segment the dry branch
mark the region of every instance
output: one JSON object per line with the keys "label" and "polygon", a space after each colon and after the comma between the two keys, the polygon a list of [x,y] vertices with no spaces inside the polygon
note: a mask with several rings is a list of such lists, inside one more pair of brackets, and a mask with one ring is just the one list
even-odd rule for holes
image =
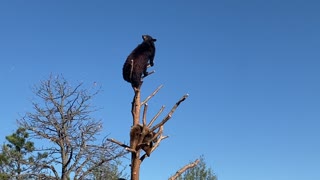
{"label": "dry branch", "polygon": [[176,172],[175,175],[174,175],[167,180],[176,180],[181,174],[187,170],[196,166],[200,161],[198,158],[196,161],[195,159],[195,161],[191,163],[186,165]]}
{"label": "dry branch", "polygon": [[146,117],[148,106],[147,102],[144,106],[143,115],[142,120],[143,118],[143,126],[146,126]]}
{"label": "dry branch", "polygon": [[182,102],[188,97],[188,94],[187,94],[183,96],[174,106],[164,119],[158,124],[153,127],[152,127],[150,131],[154,131],[158,128],[166,123],[172,116],[172,115],[180,104]]}
{"label": "dry branch", "polygon": [[157,148],[159,147],[161,141],[164,139],[168,138],[170,136],[163,136],[162,132],[163,134],[163,126],[160,126],[159,130],[155,136],[155,137],[159,137],[155,143],[154,144],[151,150],[151,153]]}
{"label": "dry branch", "polygon": [[48,145],[36,150],[40,152],[46,152],[47,156],[43,161],[33,162],[37,167],[41,168],[41,172],[45,168],[48,173],[53,173],[56,178],[64,180],[69,179],[71,172],[74,179],[80,179],[85,177],[90,174],[92,169],[98,165],[106,165],[108,160],[121,155],[123,151],[118,151],[118,147],[111,144],[96,144],[96,137],[101,131],[103,123],[90,115],[98,109],[91,105],[92,98],[99,92],[99,89],[88,90],[82,88],[83,82],[73,86],[62,76],[53,77],[52,74],[49,79],[41,81],[39,85],[34,86],[35,100],[32,104],[34,111],[27,112],[25,116],[18,120],[19,126],[29,130],[31,137],[39,139],[51,141]]}
{"label": "dry branch", "polygon": [[150,95],[142,102],[141,101],[141,105],[142,105],[148,102],[151,98],[157,94],[159,90],[164,86],[162,85],[161,85]]}
{"label": "dry branch", "polygon": [[136,89],[136,87],[134,91],[135,93],[134,97],[133,99],[131,111],[133,118],[133,126],[139,124],[140,114],[141,103],[140,102],[140,89]]}
{"label": "dry branch", "polygon": [[166,106],[162,106],[160,110],[158,112],[151,120],[148,125],[148,128],[150,128],[154,122],[159,116],[163,111],[165,107]]}
{"label": "dry branch", "polygon": [[135,150],[130,148],[130,147],[125,144],[118,141],[114,139],[107,138],[107,140],[120,146],[125,148],[126,151],[127,149],[127,151],[135,153],[136,151]]}

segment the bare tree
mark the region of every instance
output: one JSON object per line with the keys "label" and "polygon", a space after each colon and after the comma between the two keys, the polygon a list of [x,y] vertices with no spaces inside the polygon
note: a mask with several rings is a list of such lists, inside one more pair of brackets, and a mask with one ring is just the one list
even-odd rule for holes
{"label": "bare tree", "polygon": [[[163,129],[166,122],[170,119],[177,108],[188,96],[188,93],[180,98],[165,117],[157,124],[153,125],[155,121],[164,110],[164,106],[162,106],[157,114],[147,123],[146,117],[148,106],[148,102],[152,97],[156,95],[163,86],[159,86],[156,90],[143,101],[141,101],[141,90],[140,92],[141,85],[137,88],[133,86],[134,94],[134,98],[133,98],[131,111],[133,120],[133,125],[130,131],[130,146],[129,146],[114,139],[108,139],[108,140],[117,144],[120,146],[124,147],[127,151],[131,152],[131,180],[139,180],[140,166],[144,159],[150,156],[153,151],[158,147],[160,142],[164,139],[168,137],[163,135]],[[142,118],[140,118],[141,112],[141,107],[143,107]],[[145,151],[141,154],[141,150]],[[147,75],[153,74],[152,72]]]}
{"label": "bare tree", "polygon": [[82,89],[83,84],[79,83],[74,87],[61,76],[54,77],[51,75],[49,79],[41,82],[39,86],[35,86],[34,91],[38,101],[32,102],[34,112],[29,112],[21,119],[18,122],[20,126],[30,131],[31,137],[49,140],[51,145],[43,147],[38,151],[43,151],[48,153],[47,162],[37,165],[49,169],[56,179],[68,180],[71,176],[74,179],[85,179],[98,167],[125,154],[119,148],[104,139],[101,143],[97,143],[96,137],[102,129],[102,122],[93,118],[91,114],[97,110],[91,103],[92,98],[99,92],[99,89]]}

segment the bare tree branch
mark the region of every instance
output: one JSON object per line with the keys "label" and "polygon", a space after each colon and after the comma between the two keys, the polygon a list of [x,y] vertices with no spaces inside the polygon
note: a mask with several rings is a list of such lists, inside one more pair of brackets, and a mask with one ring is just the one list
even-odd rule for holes
{"label": "bare tree branch", "polygon": [[164,86],[162,85],[161,85],[150,95],[142,102],[141,101],[141,105],[143,105],[148,102],[151,98],[157,94],[159,90]]}
{"label": "bare tree branch", "polygon": [[148,125],[148,128],[150,128],[154,122],[159,116],[163,111],[165,108],[165,106],[162,106],[160,110],[158,112],[151,120]]}
{"label": "bare tree branch", "polygon": [[44,168],[48,168],[51,169],[57,179],[59,179],[59,175],[57,171],[56,170],[53,165],[48,166],[50,165],[43,165]]}
{"label": "bare tree branch", "polygon": [[127,151],[135,153],[137,152],[135,150],[130,148],[131,147],[114,139],[112,139],[108,138],[107,140],[116,144],[122,147],[124,147]]}
{"label": "bare tree branch", "polygon": [[175,175],[174,175],[167,180],[176,180],[181,174],[187,170],[196,166],[200,161],[198,158],[196,161],[195,159],[195,161],[191,163],[186,165],[176,172]]}
{"label": "bare tree branch", "polygon": [[143,126],[146,126],[146,117],[148,106],[147,102],[145,105],[144,103],[143,116],[142,115],[143,122]]}
{"label": "bare tree branch", "polygon": [[160,126],[158,131],[156,135],[154,136],[159,138],[156,139],[156,142],[155,142],[151,151],[152,153],[157,147],[158,149],[158,145],[159,146],[161,141],[169,137],[170,136],[163,136],[163,130],[164,126]]}
{"label": "bare tree branch", "polygon": [[174,106],[164,119],[158,124],[153,127],[152,127],[150,131],[154,131],[158,128],[166,123],[172,116],[172,115],[180,104],[182,102],[188,97],[188,94],[187,94],[183,96]]}
{"label": "bare tree branch", "polygon": [[[91,169],[107,162],[123,155],[124,150],[120,151],[117,146],[110,143],[101,142],[101,144],[97,143],[96,135],[100,133],[102,129],[102,122],[93,118],[91,114],[97,110],[90,102],[95,95],[100,91],[98,90],[90,91],[86,89],[82,89],[83,83],[80,83],[73,87],[61,76],[54,77],[50,76],[49,80],[41,81],[40,86],[35,86],[34,91],[39,101],[32,103],[35,112],[28,112],[22,119],[18,121],[19,125],[30,131],[30,135],[35,138],[44,139],[51,141],[54,147],[46,147],[38,150],[48,153],[47,161],[42,166],[51,170],[55,176],[63,180],[67,180],[72,172],[74,173],[74,178],[83,178],[91,173]],[[57,170],[56,164],[61,164],[61,169]]]}

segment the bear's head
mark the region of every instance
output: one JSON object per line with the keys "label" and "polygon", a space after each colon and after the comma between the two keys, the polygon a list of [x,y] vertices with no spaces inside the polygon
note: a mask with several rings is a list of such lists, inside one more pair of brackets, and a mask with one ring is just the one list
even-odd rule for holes
{"label": "bear's head", "polygon": [[150,35],[142,35],[143,40],[146,41],[150,41],[155,42],[156,40],[157,39],[153,39]]}

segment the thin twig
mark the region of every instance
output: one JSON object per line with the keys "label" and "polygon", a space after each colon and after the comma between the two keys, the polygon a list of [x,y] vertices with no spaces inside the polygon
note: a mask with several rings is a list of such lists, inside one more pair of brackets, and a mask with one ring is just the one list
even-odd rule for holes
{"label": "thin twig", "polygon": [[146,104],[148,103],[144,104],[143,117],[142,116],[143,122],[143,126],[146,126],[146,113],[147,115],[148,104]]}
{"label": "thin twig", "polygon": [[155,70],[152,71],[147,73],[147,75],[145,75],[141,78],[143,79],[148,76],[156,72],[155,71]]}
{"label": "thin twig", "polygon": [[162,135],[164,126],[160,126],[158,131],[156,135],[154,136],[158,137],[160,134],[160,136],[154,144],[152,149],[151,152],[152,153],[159,145],[162,140],[167,138],[170,136],[164,136]]}
{"label": "thin twig", "polygon": [[162,106],[160,110],[158,112],[151,120],[148,125],[148,128],[150,128],[154,122],[159,116],[163,111],[165,107],[166,106]]}
{"label": "thin twig", "polygon": [[145,104],[146,103],[159,91],[163,86],[164,85],[161,85],[150,95],[142,102],[141,101],[141,105]]}
{"label": "thin twig", "polygon": [[120,146],[126,148],[124,149],[130,152],[136,153],[136,151],[135,150],[130,148],[129,146],[118,141],[114,139],[107,138],[107,140],[116,144]]}
{"label": "thin twig", "polygon": [[135,60],[131,59],[131,63],[130,76],[129,75],[130,81],[131,81],[133,69],[134,65],[133,67],[133,61]]}
{"label": "thin twig", "polygon": [[172,115],[180,104],[182,102],[188,97],[188,94],[185,95],[175,104],[171,110],[167,115],[161,122],[150,129],[150,131],[154,131],[158,128],[166,123],[172,116]]}
{"label": "thin twig", "polygon": [[157,148],[159,147],[161,141],[169,137],[170,136],[162,136],[162,134],[152,148],[151,153]]}

